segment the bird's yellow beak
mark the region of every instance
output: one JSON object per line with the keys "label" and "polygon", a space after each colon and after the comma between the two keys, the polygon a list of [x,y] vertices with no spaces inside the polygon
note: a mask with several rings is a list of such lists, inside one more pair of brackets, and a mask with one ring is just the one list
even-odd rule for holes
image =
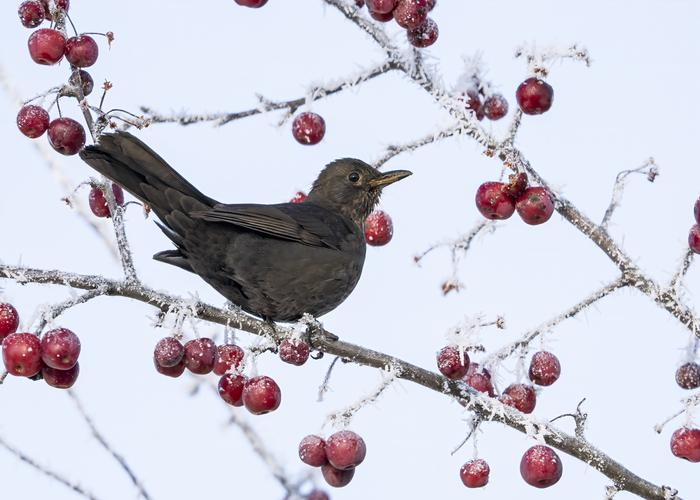
{"label": "bird's yellow beak", "polygon": [[371,180],[367,183],[373,188],[381,188],[388,185],[407,177],[413,174],[412,172],[405,170],[395,170],[384,173],[379,177]]}

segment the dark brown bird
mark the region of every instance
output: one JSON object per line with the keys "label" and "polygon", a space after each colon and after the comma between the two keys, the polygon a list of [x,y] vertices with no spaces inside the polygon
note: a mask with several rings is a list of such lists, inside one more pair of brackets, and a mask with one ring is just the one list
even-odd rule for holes
{"label": "dark brown bird", "polygon": [[317,178],[306,200],[300,204],[284,203],[272,205],[254,204],[223,204],[201,193],[144,143],[126,131],[102,136],[96,145],[85,147],[80,153],[81,158],[96,170],[113,181],[150,206],[162,222],[159,227],[177,248],[154,254],[155,259],[197,274],[230,301],[250,313],[266,320],[288,322],[297,320],[305,313],[318,317],[334,309],[348,297],[360,278],[365,257],[364,221],[376,205],[385,186],[411,175],[410,171],[400,170],[383,173],[358,159],[339,159],[327,165]]}

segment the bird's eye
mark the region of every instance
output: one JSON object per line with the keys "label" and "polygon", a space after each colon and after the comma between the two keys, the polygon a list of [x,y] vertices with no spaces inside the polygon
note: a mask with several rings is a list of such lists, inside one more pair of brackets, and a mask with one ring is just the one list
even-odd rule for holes
{"label": "bird's eye", "polygon": [[359,181],[360,175],[356,172],[351,172],[348,176],[349,181],[350,181],[353,183],[355,183]]}

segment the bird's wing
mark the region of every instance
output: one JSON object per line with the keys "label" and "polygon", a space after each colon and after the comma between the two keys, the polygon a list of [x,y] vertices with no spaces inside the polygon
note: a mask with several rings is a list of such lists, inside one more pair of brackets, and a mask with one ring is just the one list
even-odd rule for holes
{"label": "bird's wing", "polygon": [[270,205],[248,204],[215,205],[211,210],[194,212],[190,214],[193,218],[207,221],[228,223],[269,236],[313,246],[338,249],[350,230],[345,221],[339,221],[339,216],[330,213],[326,210],[309,204],[288,204]]}

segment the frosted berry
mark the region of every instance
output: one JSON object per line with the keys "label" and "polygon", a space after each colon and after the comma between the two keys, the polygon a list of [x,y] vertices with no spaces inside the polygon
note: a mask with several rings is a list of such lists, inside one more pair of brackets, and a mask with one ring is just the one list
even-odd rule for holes
{"label": "frosted berry", "polygon": [[688,244],[691,250],[695,253],[700,253],[700,224],[696,224],[692,226],[688,236]]}
{"label": "frosted berry", "polygon": [[235,3],[242,6],[253,8],[259,8],[263,6],[267,3],[268,0],[235,0]]}
{"label": "frosted berry", "polygon": [[10,375],[29,377],[36,375],[41,369],[42,365],[41,356],[41,345],[38,337],[29,333],[12,333],[3,340],[2,347],[2,356],[5,368]]}
{"label": "frosted berry", "polygon": [[19,129],[24,135],[30,138],[36,138],[44,134],[48,128],[50,119],[48,112],[40,106],[32,105],[24,105],[17,114],[16,122]]}
{"label": "frosted berry", "polygon": [[552,104],[553,96],[553,88],[547,82],[534,77],[527,79],[519,85],[516,91],[516,99],[520,108],[525,114],[534,115],[541,114],[549,110]]}
{"label": "frosted berry", "polygon": [[343,487],[350,483],[355,473],[355,469],[340,470],[335,468],[330,464],[326,464],[321,467],[322,474],[327,484],[333,487]]}
{"label": "frosted berry", "polygon": [[99,52],[98,46],[94,39],[88,35],[80,35],[67,39],[65,46],[65,55],[67,60],[74,66],[81,68],[92,66],[97,60]]}
{"label": "frosted berry", "polygon": [[428,10],[427,6],[428,4],[427,0],[399,0],[393,12],[393,16],[399,26],[406,29],[414,29],[421,25],[426,20]]}
{"label": "frosted berry", "polygon": [[481,214],[488,219],[495,220],[503,220],[509,218],[515,210],[515,204],[513,199],[509,196],[504,183],[498,182],[485,182],[479,186],[476,193],[475,200],[476,205]]}
{"label": "frosted berry", "polygon": [[81,348],[81,344],[77,335],[70,330],[65,328],[58,328],[47,332],[41,337],[41,358],[46,365],[57,370],[67,370],[73,367],[77,363]]}
{"label": "frosted berry", "polygon": [[493,94],[486,98],[483,103],[483,112],[487,119],[496,120],[503,118],[508,112],[508,101],[500,94]]}
{"label": "frosted berry", "polygon": [[326,128],[324,119],[318,114],[310,112],[305,112],[296,116],[292,124],[292,130],[293,136],[300,144],[309,145],[314,145],[320,142],[323,138],[325,134]]}
{"label": "frosted berry", "polygon": [[562,462],[554,450],[544,445],[535,445],[527,450],[521,459],[520,468],[521,475],[525,481],[532,486],[539,488],[545,488],[553,485],[558,482],[562,475]]}
{"label": "frosted berry", "polygon": [[74,155],[84,146],[86,138],[85,131],[81,124],[70,118],[63,117],[55,119],[49,124],[48,135],[49,141],[52,147],[58,152],[64,155]]}
{"label": "frosted berry", "polygon": [[495,391],[491,379],[490,373],[485,369],[481,369],[477,363],[470,363],[469,369],[463,379],[464,382],[475,390],[486,394],[492,397],[495,396]]}
{"label": "frosted berry", "polygon": [[531,381],[536,384],[542,386],[547,386],[551,385],[559,378],[561,371],[561,367],[558,358],[553,354],[547,351],[539,351],[534,354],[531,360],[528,374]]}
{"label": "frosted berry", "polygon": [[371,17],[376,20],[380,22],[388,22],[392,20],[393,20],[393,15],[392,13],[382,14],[374,12],[370,10],[369,12]]}
{"label": "frosted berry", "polygon": [[44,365],[41,371],[43,379],[49,386],[62,389],[67,389],[73,386],[77,379],[79,374],[79,363],[76,363],[74,366],[66,370],[60,370]]}
{"label": "frosted berry", "polygon": [[366,454],[366,446],[364,440],[358,435],[351,431],[345,430],[334,433],[326,441],[325,451],[329,462],[334,468],[344,470],[352,469],[362,463]]}
{"label": "frosted berry", "polygon": [[295,195],[290,201],[290,203],[298,204],[306,200],[307,196],[306,193],[302,192],[303,191],[298,191]]}
{"label": "frosted berry", "polygon": [[[91,94],[93,90],[94,86],[94,82],[91,76],[87,71],[81,69],[76,73],[72,73],[69,79],[69,84],[76,86],[81,86],[83,94],[83,96],[87,96]],[[78,74],[80,79],[80,83],[78,80]]]}
{"label": "frosted berry", "polygon": [[188,341],[184,347],[185,353],[184,357],[185,365],[190,372],[197,374],[205,374],[210,373],[213,369],[216,361],[217,353],[216,345],[212,339],[208,338],[200,338]]}
{"label": "frosted berry", "polygon": [[281,390],[275,381],[271,378],[267,376],[260,376],[249,379],[245,386],[243,392],[243,402],[246,408],[253,414],[259,415],[268,413],[277,409],[281,402]]}
{"label": "frosted berry", "polygon": [[217,347],[217,355],[215,365],[212,371],[217,375],[223,375],[232,370],[237,371],[241,364],[245,354],[244,350],[239,346],[231,344],[221,345]]}
{"label": "frosted berry", "polygon": [[310,347],[308,343],[300,339],[292,339],[286,338],[280,343],[279,350],[279,356],[281,360],[287,363],[299,366],[304,364],[308,360],[310,352]]}
{"label": "frosted berry", "polygon": [[460,353],[460,349],[454,346],[448,346],[441,349],[437,356],[437,365],[440,372],[448,378],[456,380],[465,376],[469,368],[470,360],[466,351]]}
{"label": "frosted berry", "polygon": [[460,477],[464,485],[469,488],[476,488],[485,486],[488,483],[490,471],[490,467],[486,461],[482,459],[476,459],[468,462],[463,465],[460,470]]}
{"label": "frosted berry", "polygon": [[245,376],[238,374],[225,374],[220,379],[218,385],[218,391],[221,398],[229,404],[238,407],[243,406],[243,392],[247,379]]}
{"label": "frosted berry", "polygon": [[10,303],[0,303],[0,343],[9,335],[16,332],[19,325],[19,316],[17,311]]}
{"label": "frosted berry", "polygon": [[301,440],[298,449],[298,454],[301,461],[308,465],[315,467],[320,467],[328,463],[326,451],[326,442],[320,437],[316,435],[308,435]]}
{"label": "frosted berry", "polygon": [[394,9],[396,5],[396,0],[367,0],[367,6],[370,11],[380,14],[390,14]]}
{"label": "frosted berry", "polygon": [[505,193],[514,200],[517,200],[522,194],[528,186],[528,179],[525,173],[522,172],[517,174],[510,174],[508,183],[505,186]]}
{"label": "frosted berry", "polygon": [[695,203],[694,208],[694,216],[696,223],[700,224],[700,198],[698,198]]}
{"label": "frosted berry", "polygon": [[463,97],[466,102],[466,109],[473,111],[478,120],[482,120],[484,116],[484,112],[483,105],[481,98],[477,89],[473,88],[466,91]]}
{"label": "frosted berry", "polygon": [[694,362],[690,362],[684,364],[677,369],[676,374],[676,381],[679,386],[684,389],[695,389],[700,387],[700,365]]}
{"label": "frosted berry", "polygon": [[532,386],[525,384],[511,384],[502,392],[506,395],[512,398],[512,406],[524,413],[532,413],[536,405],[536,394],[534,389]]}
{"label": "frosted berry", "polygon": [[158,364],[154,356],[154,365],[158,373],[171,377],[176,378],[180,376],[184,373],[185,369],[185,360],[184,356],[177,365],[170,367],[164,367]]}
{"label": "frosted berry", "polygon": [[28,28],[34,28],[41,24],[45,18],[45,10],[40,1],[30,0],[31,1],[26,1],[21,4],[18,10],[18,14],[22,25]]}
{"label": "frosted berry", "polygon": [[429,17],[424,22],[414,29],[407,30],[407,36],[409,43],[415,47],[424,48],[434,44],[438,38],[439,30],[436,22]]}
{"label": "frosted berry", "polygon": [[[98,217],[110,217],[111,213],[104,194],[101,188],[97,186],[93,186],[89,194],[89,206],[94,215]],[[111,185],[116,204],[121,206],[124,202],[124,194],[122,188],[117,184],[113,183]]]}
{"label": "frosted berry", "polygon": [[551,196],[545,188],[537,186],[527,188],[516,201],[515,207],[522,220],[529,225],[539,225],[549,220],[553,214],[554,206]]}
{"label": "frosted berry", "polygon": [[672,436],[670,444],[673,455],[691,462],[700,462],[700,429],[684,427],[675,431]]}
{"label": "frosted berry", "polygon": [[315,489],[305,496],[305,500],[330,500],[330,498],[328,494],[322,490],[316,489]]}
{"label": "frosted berry", "polygon": [[154,349],[154,362],[161,367],[168,368],[178,365],[183,359],[185,351],[184,347],[178,339],[174,337],[165,337],[158,341]]}
{"label": "frosted berry", "polygon": [[366,218],[364,228],[365,239],[367,243],[372,246],[383,246],[390,242],[393,236],[393,223],[391,218],[386,212],[379,210],[375,210]]}
{"label": "frosted berry", "polygon": [[53,29],[44,28],[34,31],[30,36],[28,42],[28,47],[30,56],[36,63],[44,65],[51,65],[55,64],[62,59],[65,51],[65,37],[58,31]]}

